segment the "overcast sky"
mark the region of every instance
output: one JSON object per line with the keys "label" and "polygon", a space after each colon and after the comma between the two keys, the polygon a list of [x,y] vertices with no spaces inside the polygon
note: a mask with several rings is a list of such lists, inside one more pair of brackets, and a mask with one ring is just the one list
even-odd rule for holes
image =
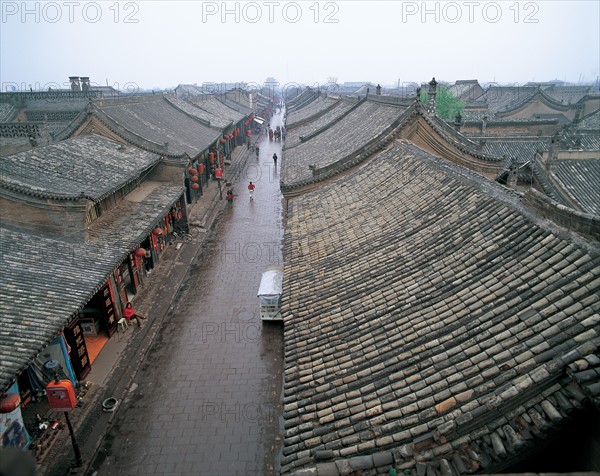
{"label": "overcast sky", "polygon": [[449,2],[395,1],[272,1],[242,2],[160,1],[81,1],[29,2],[0,0],[2,11],[0,30],[0,77],[3,92],[12,85],[21,90],[31,87],[35,90],[67,86],[67,76],[89,76],[93,84],[110,85],[122,90],[133,88],[170,88],[182,83],[239,82],[261,83],[270,75],[282,83],[325,84],[329,78],[336,78],[337,82],[362,81],[385,84],[429,81],[433,75],[439,80],[477,79],[481,82],[516,83],[553,80],[594,82],[599,75],[600,41],[600,1],[463,1]]}

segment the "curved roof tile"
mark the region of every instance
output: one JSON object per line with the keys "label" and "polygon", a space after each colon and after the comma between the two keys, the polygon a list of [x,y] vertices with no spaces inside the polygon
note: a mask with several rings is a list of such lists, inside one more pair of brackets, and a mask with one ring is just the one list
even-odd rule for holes
{"label": "curved roof tile", "polygon": [[341,103],[342,100],[328,97],[322,97],[310,103],[306,106],[300,109],[290,112],[286,119],[286,126],[291,129],[297,123],[309,120],[312,118],[316,118],[320,116]]}
{"label": "curved roof tile", "polygon": [[181,197],[184,188],[167,184],[159,184],[141,201],[123,200],[112,210],[98,219],[89,227],[87,240],[83,242],[71,241],[72,237],[66,236],[59,240],[0,228],[0,267],[2,274],[0,281],[0,313],[2,325],[0,332],[0,388],[5,389],[44,347],[92,297],[105,283],[111,273],[132,250],[143,241],[175,202]]}
{"label": "curved roof tile", "polygon": [[393,464],[398,468],[424,470],[442,465],[457,473],[493,467],[506,455],[519,458],[535,437],[564,419],[568,411],[581,406],[564,379],[566,366],[597,349],[600,342],[600,248],[548,229],[521,205],[518,195],[467,170],[442,161],[405,142],[380,153],[370,162],[331,184],[289,201],[284,250],[285,269],[282,308],[285,323],[284,438],[282,473],[306,468],[351,467],[373,468]]}
{"label": "curved roof tile", "polygon": [[168,143],[167,151],[172,154],[186,154],[190,157],[194,157],[205,150],[219,138],[220,132],[207,126],[174,106],[160,95],[135,98],[128,100],[107,100],[95,103],[102,112],[111,119],[134,134],[154,143],[161,144]]}
{"label": "curved roof tile", "polygon": [[125,147],[121,144],[97,135],[87,135],[73,138],[54,144],[29,150],[0,158],[2,173],[0,177],[0,187],[18,191],[25,194],[64,199],[70,199],[84,197],[96,201],[139,176],[146,170],[160,161],[160,156],[142,151],[133,147]]}
{"label": "curved roof tile", "polygon": [[329,125],[320,133],[313,136],[305,142],[284,152],[284,157],[281,174],[281,179],[283,187],[292,187],[313,181],[313,175],[309,167],[315,164],[320,168],[325,168],[350,157],[354,154],[359,155],[362,149],[381,135],[398,119],[406,109],[373,101],[365,100],[349,114],[336,122]]}

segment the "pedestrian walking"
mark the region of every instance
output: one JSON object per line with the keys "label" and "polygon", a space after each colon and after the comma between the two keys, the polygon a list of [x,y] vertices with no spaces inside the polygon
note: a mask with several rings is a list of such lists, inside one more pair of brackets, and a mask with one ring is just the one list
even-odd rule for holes
{"label": "pedestrian walking", "polygon": [[145,317],[140,315],[135,312],[132,306],[131,302],[128,302],[124,310],[124,317],[125,317],[127,321],[129,321],[133,318],[135,318],[138,326],[139,327],[141,328],[141,319],[145,319]]}
{"label": "pedestrian walking", "polygon": [[274,165],[277,166],[277,163],[278,157],[276,153],[274,153],[273,156]]}
{"label": "pedestrian walking", "polygon": [[249,192],[250,200],[253,200],[253,194],[255,189],[255,185],[251,182],[249,182],[248,188]]}

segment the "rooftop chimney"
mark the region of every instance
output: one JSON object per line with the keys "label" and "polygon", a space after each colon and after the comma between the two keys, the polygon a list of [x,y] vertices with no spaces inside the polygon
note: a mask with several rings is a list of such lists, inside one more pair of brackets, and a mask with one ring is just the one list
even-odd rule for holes
{"label": "rooftop chimney", "polygon": [[90,81],[89,77],[82,77],[80,78],[81,82],[81,85],[82,91],[86,92],[90,90]]}
{"label": "rooftop chimney", "polygon": [[69,77],[69,79],[71,87],[71,91],[81,91],[80,80],[80,78],[75,76],[71,76],[73,77]]}

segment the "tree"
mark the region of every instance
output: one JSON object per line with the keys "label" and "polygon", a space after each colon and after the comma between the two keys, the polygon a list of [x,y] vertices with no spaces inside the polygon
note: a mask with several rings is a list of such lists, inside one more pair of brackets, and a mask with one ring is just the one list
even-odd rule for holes
{"label": "tree", "polygon": [[[458,113],[462,112],[465,106],[464,102],[457,99],[448,88],[438,85],[436,97],[436,114],[441,118],[445,120],[453,120]],[[428,101],[428,95],[426,91],[422,90],[420,95],[420,99],[423,104],[427,105]]]}

